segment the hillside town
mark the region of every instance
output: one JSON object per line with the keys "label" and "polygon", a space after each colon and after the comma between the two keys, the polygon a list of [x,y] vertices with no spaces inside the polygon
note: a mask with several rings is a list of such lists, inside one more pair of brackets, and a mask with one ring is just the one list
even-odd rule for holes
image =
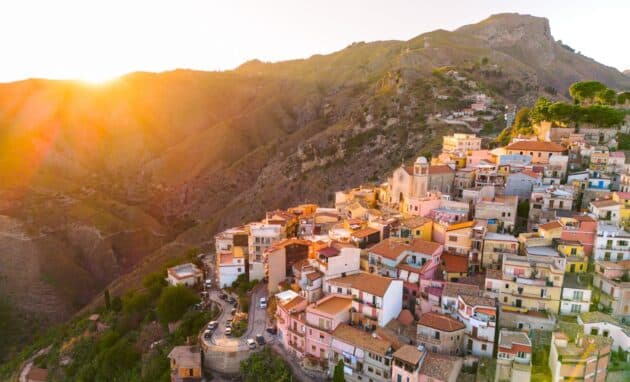
{"label": "hillside town", "polygon": [[[263,220],[224,230],[215,236],[216,262],[214,266],[217,288],[228,288],[240,278],[264,282],[264,295],[252,303],[268,310],[265,326],[288,357],[315,380],[329,378],[341,367],[345,381],[456,381],[489,366],[495,381],[528,381],[541,372],[555,381],[573,378],[588,381],[605,381],[611,357],[622,357],[627,363],[630,349],[630,246],[630,168],[624,152],[615,150],[616,129],[576,129],[544,121],[534,125],[532,135],[514,137],[507,146],[486,150],[481,138],[473,134],[458,133],[443,137],[442,153],[431,158],[421,156],[395,169],[385,182],[335,192],[333,208],[310,204],[267,212]],[[195,280],[202,280],[203,275],[190,263],[185,273]]]}

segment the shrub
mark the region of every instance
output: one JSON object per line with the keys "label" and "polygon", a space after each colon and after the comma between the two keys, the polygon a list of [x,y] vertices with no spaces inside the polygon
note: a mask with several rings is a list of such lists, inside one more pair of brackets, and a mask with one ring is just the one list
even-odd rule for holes
{"label": "shrub", "polygon": [[182,317],[189,307],[199,302],[199,299],[193,291],[184,286],[170,286],[163,289],[160,295],[157,305],[157,313],[161,322],[166,323],[177,321]]}

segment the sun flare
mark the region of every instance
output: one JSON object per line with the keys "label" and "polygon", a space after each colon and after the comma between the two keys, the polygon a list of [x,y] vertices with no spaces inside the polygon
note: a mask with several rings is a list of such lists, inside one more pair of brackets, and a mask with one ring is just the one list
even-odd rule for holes
{"label": "sun flare", "polygon": [[121,76],[121,73],[103,72],[94,71],[94,72],[82,74],[76,78],[79,81],[92,85],[103,85],[113,81]]}

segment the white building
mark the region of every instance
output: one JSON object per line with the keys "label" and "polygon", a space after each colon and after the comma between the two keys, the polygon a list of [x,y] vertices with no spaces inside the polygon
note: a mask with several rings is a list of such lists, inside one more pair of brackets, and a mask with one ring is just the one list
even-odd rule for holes
{"label": "white building", "polygon": [[518,382],[530,381],[532,364],[532,346],[531,341],[525,332],[510,331],[506,329],[502,329],[499,334],[499,339],[497,357],[497,371],[495,375],[495,382],[503,381]]}
{"label": "white building", "polygon": [[486,297],[467,295],[460,295],[458,298],[457,315],[459,320],[463,322],[466,326],[464,337],[464,347],[466,354],[471,354],[478,357],[492,358],[495,344],[495,336],[497,320],[496,304],[495,299]]}
{"label": "white building", "polygon": [[166,279],[169,284],[175,286],[180,285],[193,286],[203,280],[203,272],[195,265],[191,263],[185,263],[167,269],[167,277]]}
{"label": "white building", "polygon": [[593,335],[598,335],[612,338],[613,342],[612,348],[616,351],[620,350],[629,351],[630,349],[630,327],[621,323],[616,319],[609,315],[598,311],[586,312],[578,316],[578,324],[583,326],[584,334]]}
{"label": "white building", "polygon": [[326,289],[328,285],[327,281],[331,279],[352,275],[360,272],[360,260],[361,250],[351,245],[344,245],[340,243],[334,243],[330,246],[319,249],[315,253],[315,259],[310,260],[312,266],[323,274],[323,288]]}
{"label": "white building", "polygon": [[379,326],[384,326],[393,319],[397,318],[402,309],[403,289],[403,281],[372,274],[360,272],[356,274],[329,280],[325,293],[329,294],[333,293],[353,296],[352,307],[357,314],[361,316],[365,326],[371,323],[375,323]]}
{"label": "white building", "polygon": [[247,253],[248,249],[248,234],[244,227],[234,227],[226,230],[215,235],[216,271],[218,285],[222,288],[230,286],[240,275],[245,273],[248,259]]}
{"label": "white building", "polygon": [[597,219],[602,220],[608,221],[612,224],[618,224],[620,221],[620,217],[621,203],[615,201],[611,199],[597,199],[590,202],[589,207],[589,212],[594,215]]}
{"label": "white building", "polygon": [[615,225],[607,224],[603,222],[599,222],[595,241],[594,254],[594,261],[615,261],[630,260],[630,233]]}
{"label": "white building", "polygon": [[583,312],[588,312],[590,305],[592,292],[589,279],[586,274],[576,273],[566,273],[563,281],[563,285],[561,297],[560,310],[560,315],[577,315]]}
{"label": "white building", "polygon": [[469,151],[477,150],[481,150],[481,143],[482,139],[473,134],[456,133],[450,136],[443,136],[443,152],[448,153],[465,153]]}
{"label": "white building", "polygon": [[282,238],[282,229],[281,225],[273,224],[257,223],[249,223],[249,280],[262,280],[265,276],[263,255],[266,249],[278,241]]}

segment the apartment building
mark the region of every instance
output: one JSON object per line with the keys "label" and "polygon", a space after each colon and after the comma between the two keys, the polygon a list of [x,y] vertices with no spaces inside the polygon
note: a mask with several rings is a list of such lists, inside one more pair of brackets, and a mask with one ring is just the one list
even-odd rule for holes
{"label": "apartment building", "polygon": [[460,354],[464,338],[465,325],[461,322],[447,315],[431,312],[422,314],[417,324],[417,329],[416,342],[424,346],[425,350],[435,353],[448,354],[453,355]]}
{"label": "apartment building", "polygon": [[284,301],[279,301],[276,310],[276,320],[278,332],[278,339],[288,353],[299,359],[303,359],[305,354],[306,336],[306,321],[305,310],[307,306],[307,300],[300,296],[294,296]]}
{"label": "apartment building", "polygon": [[603,198],[601,199],[596,199],[591,201],[589,205],[589,212],[594,216],[600,221],[605,221],[610,223],[614,225],[618,224],[621,220],[621,203],[616,201],[611,198]]}
{"label": "apartment building", "polygon": [[246,273],[248,270],[248,254],[249,240],[248,233],[245,227],[234,227],[226,230],[215,235],[216,273],[218,284],[221,288],[229,286],[237,279],[239,275]]}
{"label": "apartment building", "polygon": [[576,273],[567,273],[564,277],[561,300],[560,313],[562,315],[569,315],[576,316],[583,312],[589,312],[592,294],[591,282],[591,278],[589,275]]}
{"label": "apartment building", "polygon": [[493,356],[497,321],[496,299],[487,297],[463,294],[458,295],[457,314],[458,319],[465,324],[464,339],[464,350],[465,354],[471,354],[475,356],[489,358]]}
{"label": "apartment building", "polygon": [[610,309],[613,316],[626,319],[630,318],[630,279],[628,275],[630,272],[630,260],[617,262],[601,261],[595,263],[595,273],[593,282],[593,286],[599,289],[600,296],[599,305]]}
{"label": "apartment building", "polygon": [[388,340],[379,338],[374,334],[342,323],[332,332],[331,336],[332,340],[330,349],[331,355],[329,358],[329,369],[332,373],[339,360],[343,360],[344,364],[344,379],[348,382],[362,382],[366,381],[381,382],[387,382],[391,381],[391,374],[394,349],[393,344]]}
{"label": "apartment building", "polygon": [[[506,255],[503,260],[502,271],[502,286],[499,292],[499,302],[504,306],[514,307],[523,312],[531,310],[538,311],[545,311],[557,314],[560,308],[561,292],[566,264],[566,259],[553,250],[543,256],[531,254],[524,256]],[[537,249],[545,247],[533,247]]]}
{"label": "apartment building", "polygon": [[249,249],[249,280],[261,280],[265,277],[264,262],[263,255],[268,248],[277,242],[282,239],[282,226],[278,224],[269,224],[256,222],[248,224],[249,234],[249,239],[248,243]]}
{"label": "apartment building", "polygon": [[594,261],[617,261],[630,260],[630,233],[623,228],[603,222],[599,222],[595,239]]}
{"label": "apartment building", "polygon": [[300,261],[308,260],[311,249],[311,241],[292,238],[290,239],[284,239],[275,243],[266,249],[263,255],[264,275],[267,280],[267,287],[270,294],[278,291],[278,287],[280,283],[285,281],[289,277],[294,277],[293,265]]}
{"label": "apartment building", "polygon": [[554,142],[542,141],[520,141],[511,144],[505,147],[506,153],[510,155],[518,154],[519,155],[529,155],[532,159],[532,164],[545,164],[549,163],[549,158],[553,155],[562,155],[566,150],[566,148]]}
{"label": "apartment building", "polygon": [[331,334],[340,324],[349,322],[351,304],[353,299],[349,296],[329,295],[306,307],[306,345],[305,352],[306,358],[313,360],[322,365],[327,364],[330,353],[330,345],[332,341]]}
{"label": "apartment building", "polygon": [[490,232],[513,232],[516,223],[518,199],[517,196],[499,196],[491,198],[483,198],[475,205],[475,220],[482,220],[487,222],[487,230]]}
{"label": "apartment building", "polygon": [[504,255],[514,254],[514,255],[518,254],[518,240],[513,235],[507,234],[500,234],[492,232],[487,232],[483,239],[482,262],[482,267],[485,269],[501,269],[502,260]]}
{"label": "apartment building", "polygon": [[352,306],[351,320],[364,327],[384,326],[391,320],[397,317],[402,309],[403,291],[403,281],[368,273],[358,273],[342,277],[328,280],[327,291],[328,294],[334,293],[342,295],[351,295],[353,299]]}
{"label": "apartment building", "polygon": [[455,134],[448,136],[443,136],[443,142],[442,151],[446,153],[466,153],[470,151],[481,150],[481,143],[482,139],[474,134],[455,133]]}
{"label": "apartment building", "polygon": [[370,271],[379,274],[390,277],[397,277],[399,272],[398,265],[402,263],[410,267],[414,267],[426,277],[432,278],[435,270],[439,263],[439,258],[444,247],[438,243],[420,239],[404,240],[393,238],[388,238],[368,249],[368,255],[370,267]]}
{"label": "apartment building", "polygon": [[552,382],[560,382],[566,380],[577,380],[587,382],[604,382],[606,379],[608,365],[610,358],[612,340],[606,337],[586,335],[579,334],[575,341],[570,341],[568,336],[563,332],[553,332],[549,357],[549,367],[551,371]]}
{"label": "apartment building", "polygon": [[587,271],[588,259],[584,253],[584,246],[580,242],[558,239],[554,241],[556,250],[566,258],[566,272],[575,273],[582,273]]}
{"label": "apartment building", "polygon": [[584,253],[586,257],[590,257],[593,250],[598,223],[595,219],[587,215],[577,215],[567,218],[560,218],[559,221],[562,226],[562,230],[560,235],[560,239],[570,241],[577,241],[583,245],[584,249]]}
{"label": "apartment building", "polygon": [[495,378],[495,382],[521,382],[530,381],[531,377],[532,359],[532,345],[531,341],[525,332],[513,331],[502,329],[499,334],[497,357],[497,362]]}
{"label": "apartment building", "polygon": [[328,280],[355,274],[360,272],[360,264],[361,250],[351,245],[343,243],[333,242],[328,245],[315,249],[314,259],[310,261],[311,265],[323,274],[323,287],[326,291]]}

